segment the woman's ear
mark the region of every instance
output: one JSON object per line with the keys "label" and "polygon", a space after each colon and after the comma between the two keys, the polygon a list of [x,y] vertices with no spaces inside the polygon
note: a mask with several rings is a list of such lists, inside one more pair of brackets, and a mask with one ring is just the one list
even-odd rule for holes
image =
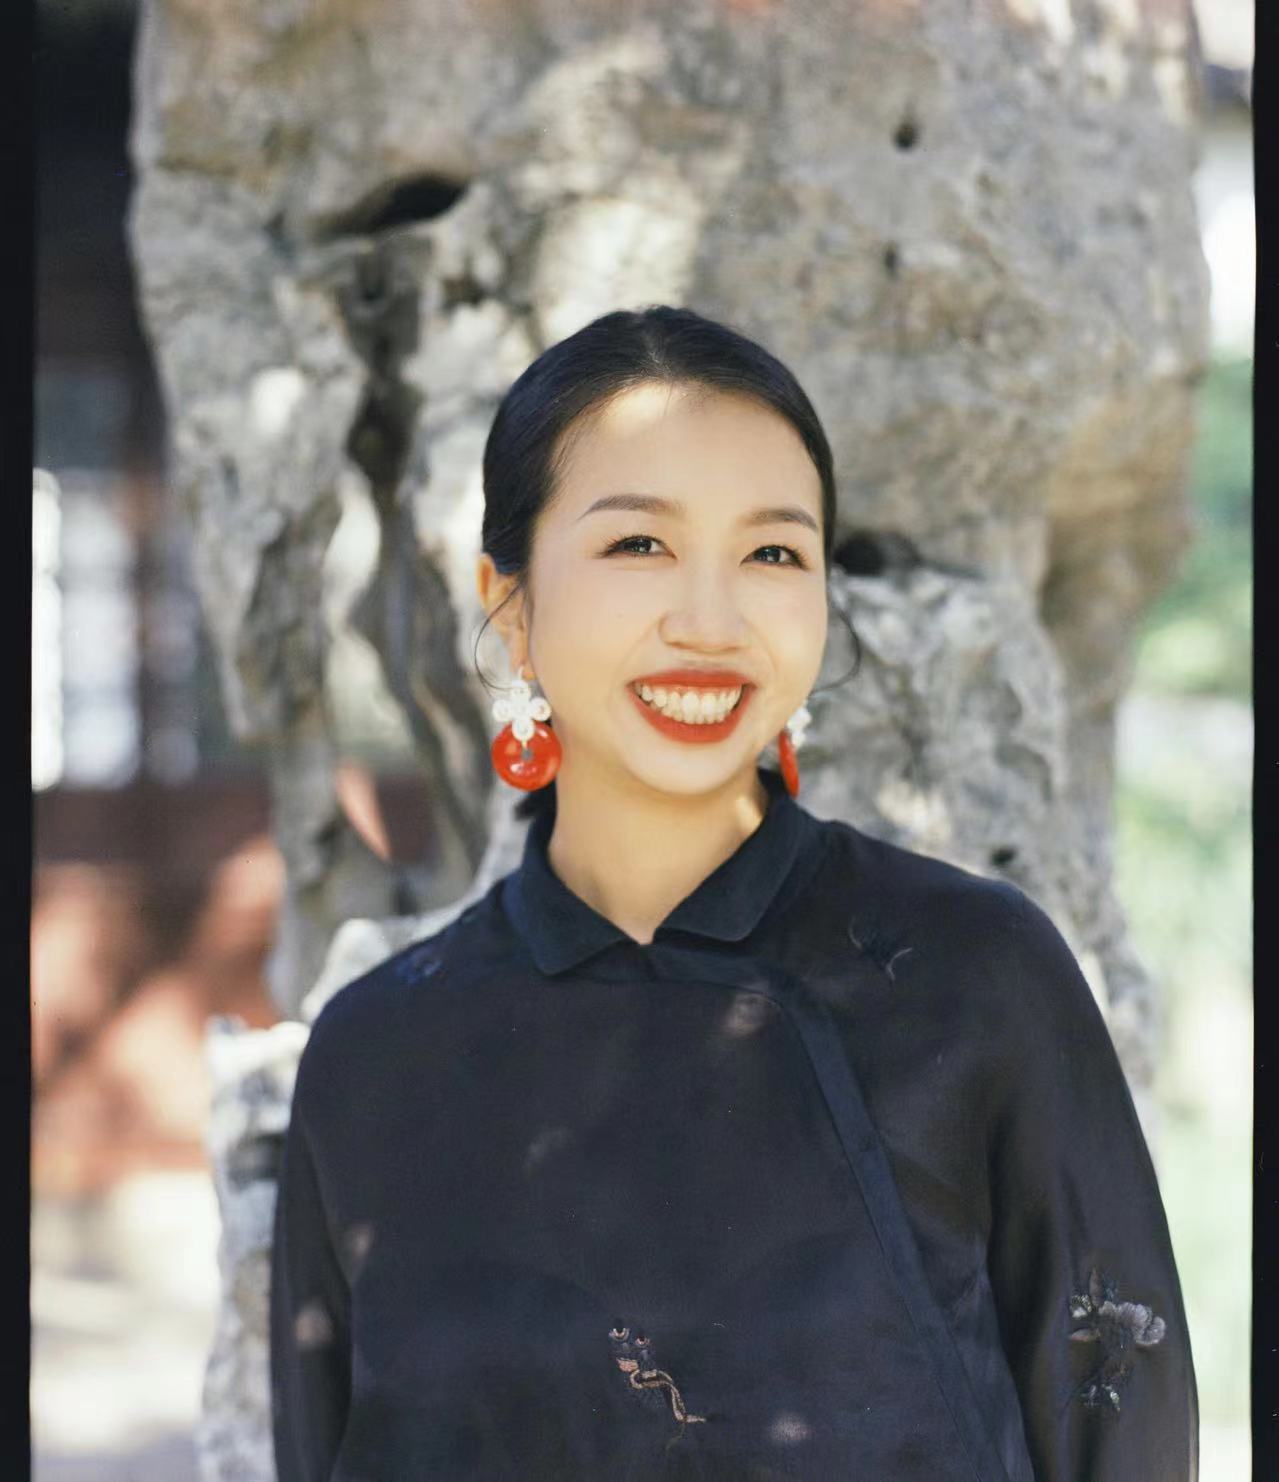
{"label": "woman's ear", "polygon": [[487,614],[492,611],[494,586],[501,579],[491,556],[486,552],[482,552],[478,559],[476,569],[476,586],[479,599]]}
{"label": "woman's ear", "polygon": [[504,575],[499,573],[491,556],[486,551],[479,556],[476,571],[477,594],[486,614],[503,633],[509,625],[509,615],[510,605],[502,606],[516,579],[513,575]]}
{"label": "woman's ear", "polygon": [[514,654],[527,655],[527,648],[524,627],[524,610],[523,593],[515,590],[518,584],[517,575],[499,573],[492,558],[486,551],[478,558],[476,575],[477,591],[481,603],[501,637],[514,671],[516,667]]}

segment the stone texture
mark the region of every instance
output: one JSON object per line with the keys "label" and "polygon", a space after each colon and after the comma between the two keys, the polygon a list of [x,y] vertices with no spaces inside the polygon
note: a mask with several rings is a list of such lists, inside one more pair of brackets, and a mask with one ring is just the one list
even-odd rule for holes
{"label": "stone texture", "polygon": [[[488,697],[473,675],[481,446],[501,392],[539,350],[609,308],[683,301],[759,337],[795,368],[828,427],[840,482],[839,542],[830,592],[855,621],[866,654],[854,681],[816,694],[804,763],[806,805],[1017,881],[1047,908],[1071,940],[1106,1012],[1147,1124],[1159,999],[1129,944],[1111,883],[1114,712],[1129,675],[1132,630],[1192,537],[1184,495],[1194,396],[1209,346],[1208,283],[1191,193],[1200,99],[1198,44],[1188,0],[815,0],[653,0],[419,1],[394,7],[363,0],[151,0],[143,9],[132,148],[139,178],[129,221],[141,296],[172,422],[174,484],[193,520],[197,571],[236,732],[267,751],[288,885],[271,972],[277,1004],[308,1023],[323,996],[395,943],[426,933],[513,861],[519,840],[488,761]],[[344,498],[368,499],[383,534],[377,564],[351,620],[375,646],[434,803],[441,869],[391,871],[346,822],[335,793],[336,745],[325,695],[324,556]],[[843,625],[832,622],[832,679],[848,669]],[[248,1369],[218,1389],[228,1406]]]}
{"label": "stone texture", "polygon": [[308,1032],[306,1025],[287,1019],[267,1030],[249,1030],[234,1016],[214,1015],[209,1020],[206,1048],[214,1085],[207,1144],[221,1221],[218,1261],[222,1290],[219,1317],[207,1365],[195,1443],[202,1477],[231,1482],[274,1478],[270,1415],[268,1321],[270,1258],[279,1156],[288,1121],[297,1063]]}

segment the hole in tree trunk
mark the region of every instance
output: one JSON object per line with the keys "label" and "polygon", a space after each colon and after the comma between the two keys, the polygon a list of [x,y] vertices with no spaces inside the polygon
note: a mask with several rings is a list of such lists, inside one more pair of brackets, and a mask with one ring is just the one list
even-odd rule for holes
{"label": "hole in tree trunk", "polygon": [[907,536],[895,531],[857,530],[837,542],[832,555],[833,563],[849,575],[866,576],[877,576],[893,570],[906,570],[922,564],[923,558],[914,542]]}
{"label": "hole in tree trunk", "polygon": [[348,208],[325,217],[315,227],[316,240],[324,241],[346,236],[369,236],[399,226],[430,220],[443,215],[455,205],[467,189],[467,183],[432,174],[423,174],[383,184]]}
{"label": "hole in tree trunk", "polygon": [[900,149],[904,150],[912,148],[917,143],[919,136],[919,126],[913,118],[907,116],[902,120],[893,136],[895,145]]}

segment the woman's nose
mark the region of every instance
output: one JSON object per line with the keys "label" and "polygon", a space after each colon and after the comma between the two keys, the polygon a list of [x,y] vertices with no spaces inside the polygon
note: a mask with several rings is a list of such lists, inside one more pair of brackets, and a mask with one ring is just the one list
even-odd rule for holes
{"label": "woman's nose", "polygon": [[666,638],[710,651],[726,650],[739,646],[746,637],[747,629],[742,594],[731,578],[721,575],[693,574],[686,578],[679,590],[672,595],[670,607],[665,616]]}

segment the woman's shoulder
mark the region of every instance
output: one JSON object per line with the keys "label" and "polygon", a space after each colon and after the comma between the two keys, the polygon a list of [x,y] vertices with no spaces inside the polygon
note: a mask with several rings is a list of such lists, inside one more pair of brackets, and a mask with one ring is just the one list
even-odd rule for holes
{"label": "woman's shoulder", "polygon": [[354,1044],[384,1039],[402,1032],[407,1015],[419,1009],[428,989],[439,990],[474,970],[496,944],[497,923],[494,888],[478,899],[460,902],[428,916],[389,924],[352,922],[336,935],[324,976],[308,999],[311,1042],[333,1045],[337,1053],[348,1054]]}
{"label": "woman's shoulder", "polygon": [[838,915],[850,943],[891,981],[894,1003],[903,1004],[902,993],[921,992],[934,1009],[949,1004],[960,1024],[972,1024],[1004,1053],[1017,1057],[1065,1033],[1097,1045],[1105,1032],[1104,1016],[1071,946],[1048,912],[1018,883],[887,840],[840,821],[825,823],[831,850],[814,883],[829,909]]}
{"label": "woman's shoulder", "polygon": [[1023,925],[1028,898],[1021,888],[1003,876],[987,875],[976,868],[889,840],[843,820],[824,820],[821,824],[827,843],[826,865],[817,876],[826,888],[838,889],[851,914],[865,925],[913,931],[932,940],[949,936],[978,945],[1011,942]]}
{"label": "woman's shoulder", "polygon": [[929,966],[963,993],[968,1004],[995,1008],[1032,1038],[1049,1028],[1095,1036],[1105,1021],[1098,999],[1063,931],[1036,898],[1016,882],[891,842],[842,823],[832,825],[844,868],[828,872],[844,878],[850,932],[883,964],[905,948],[914,949],[896,968]]}

